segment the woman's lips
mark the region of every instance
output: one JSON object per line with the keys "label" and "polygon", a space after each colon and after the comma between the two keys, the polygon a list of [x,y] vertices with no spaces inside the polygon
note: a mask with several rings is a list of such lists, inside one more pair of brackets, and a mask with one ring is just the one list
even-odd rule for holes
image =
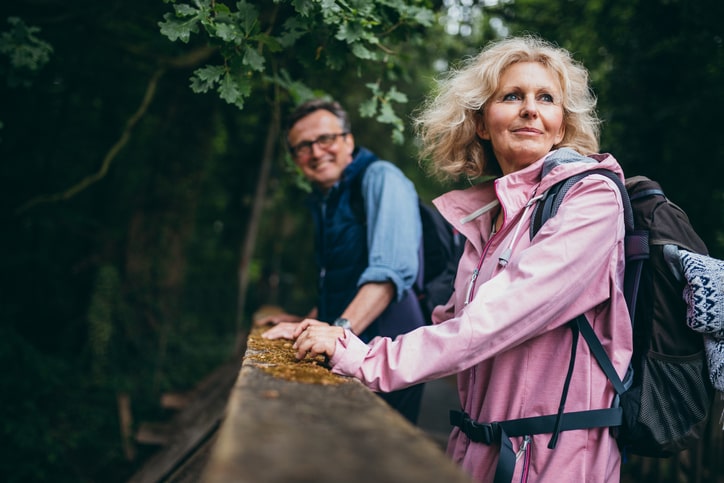
{"label": "woman's lips", "polygon": [[515,129],[514,132],[516,133],[520,133],[527,134],[525,133],[532,134],[540,134],[543,132],[539,130],[531,127],[525,127],[523,128]]}

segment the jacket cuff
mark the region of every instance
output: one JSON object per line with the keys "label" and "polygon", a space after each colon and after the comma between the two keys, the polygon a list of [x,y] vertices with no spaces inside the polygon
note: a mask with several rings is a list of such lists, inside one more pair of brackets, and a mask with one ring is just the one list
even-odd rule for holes
{"label": "jacket cuff", "polygon": [[337,339],[335,351],[329,362],[332,367],[332,372],[339,375],[353,376],[357,373],[369,349],[365,343],[349,330],[344,330],[344,336]]}

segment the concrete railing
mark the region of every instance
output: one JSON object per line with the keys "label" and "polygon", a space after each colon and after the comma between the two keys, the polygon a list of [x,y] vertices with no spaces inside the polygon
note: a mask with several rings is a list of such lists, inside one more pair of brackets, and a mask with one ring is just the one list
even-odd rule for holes
{"label": "concrete railing", "polygon": [[471,481],[444,454],[439,446],[420,429],[413,426],[356,380],[335,376],[314,360],[295,362],[290,344],[283,341],[269,342],[252,333],[238,378],[229,398],[226,414],[219,430],[203,475],[203,480],[208,483],[248,482],[252,483],[293,482],[337,483],[342,482],[439,482],[454,483]]}

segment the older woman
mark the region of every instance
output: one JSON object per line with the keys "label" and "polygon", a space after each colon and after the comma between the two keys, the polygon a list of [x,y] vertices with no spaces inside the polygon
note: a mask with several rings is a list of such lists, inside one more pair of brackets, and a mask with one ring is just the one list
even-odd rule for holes
{"label": "older woman", "polygon": [[[598,155],[598,121],[586,71],[567,51],[536,38],[523,36],[491,44],[442,83],[438,94],[418,117],[418,127],[434,171],[447,177],[476,179],[488,174],[498,177],[461,191],[451,191],[434,201],[439,210],[467,239],[450,302],[434,312],[435,323],[396,338],[377,338],[366,345],[349,332],[304,321],[295,332],[297,355],[327,353],[333,372],[354,376],[376,391],[389,391],[456,373],[462,410],[449,439],[448,454],[478,481],[499,481],[513,472],[513,481],[608,482],[619,481],[620,455],[616,442],[606,427],[525,434],[509,438],[495,434],[485,442],[472,433],[477,424],[557,414],[569,365],[573,335],[567,322],[584,313],[620,375],[624,375],[631,356],[631,327],[623,293],[624,249],[623,207],[620,192],[613,181],[599,174],[588,175],[570,189],[558,211],[531,240],[528,231],[533,206],[545,190],[570,175],[606,167],[623,178],[622,169],[611,155]],[[585,344],[581,341],[575,354],[575,369],[567,395],[566,412],[609,408],[616,394]],[[499,459],[512,461],[508,474],[497,467]]]}

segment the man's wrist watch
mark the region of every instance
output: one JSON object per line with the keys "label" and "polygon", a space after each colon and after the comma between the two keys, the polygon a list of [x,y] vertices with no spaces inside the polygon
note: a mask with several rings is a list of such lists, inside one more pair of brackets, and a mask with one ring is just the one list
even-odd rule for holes
{"label": "man's wrist watch", "polygon": [[343,329],[352,331],[351,330],[351,324],[349,320],[345,318],[341,317],[338,317],[333,323],[334,326],[343,328]]}

